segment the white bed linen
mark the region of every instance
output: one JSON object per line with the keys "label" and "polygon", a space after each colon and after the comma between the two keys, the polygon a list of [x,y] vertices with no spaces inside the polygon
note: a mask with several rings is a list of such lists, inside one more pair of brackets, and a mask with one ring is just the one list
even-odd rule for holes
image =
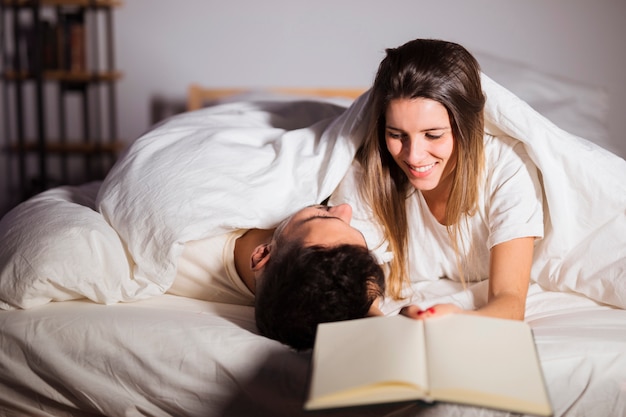
{"label": "white bed linen", "polygon": [[[301,207],[321,201],[333,191],[349,167],[367,124],[367,92],[344,112],[335,112],[321,103],[295,102],[285,106],[260,102],[229,103],[176,117],[137,140],[113,168],[101,187],[96,203],[103,216],[119,234],[134,261],[133,278],[142,282],[142,291],[153,293],[166,290],[172,283],[178,257],[185,241],[201,239],[238,228],[269,227]],[[485,127],[490,134],[509,136],[524,143],[531,158],[540,170],[544,192],[545,235],[537,247],[532,277],[543,286],[553,290],[576,291],[598,301],[626,308],[626,202],[626,161],[591,142],[562,130],[507,90],[484,75],[483,88],[486,94]],[[330,116],[311,125],[322,114]],[[301,123],[284,123],[296,117]]]}
{"label": "white bed linen", "polygon": [[618,152],[620,148],[618,138],[610,138],[608,126],[608,115],[610,104],[609,93],[605,89],[585,84],[561,77],[539,71],[521,62],[517,62],[484,53],[475,54],[483,71],[492,79],[503,86],[526,102],[534,109],[560,127],[567,131],[591,141],[624,157],[625,155]]}
{"label": "white bed linen", "polygon": [[[178,260],[185,243],[241,228],[270,227],[304,205],[319,203],[332,192],[349,167],[366,125],[365,94],[347,109],[335,104],[302,100],[230,103],[174,117],[137,140],[111,171],[98,191],[97,201],[84,208],[75,197],[77,190],[51,190],[17,207],[0,221],[0,240],[6,243],[0,248],[0,308],[27,308],[50,301],[84,297],[103,303],[137,300],[164,293],[173,281]],[[545,236],[537,246],[532,277],[550,290],[576,291],[600,302],[626,308],[626,161],[601,148],[559,128],[486,76],[482,79],[487,98],[485,113],[487,131],[511,136],[522,141],[541,172],[545,194]],[[112,281],[97,272],[113,266],[123,269]],[[75,255],[69,272],[57,253]],[[30,227],[41,224],[42,219],[55,228]],[[38,286],[24,286],[24,275]],[[59,229],[65,239],[55,239]],[[70,245],[78,239],[83,246]]]}
{"label": "white bed linen", "polygon": [[223,234],[237,229],[270,228],[302,207],[321,202],[329,196],[346,172],[359,144],[362,110],[367,97],[363,97],[348,108],[334,104],[335,99],[328,102],[294,98],[287,100],[255,101],[228,103],[175,116],[135,141],[126,154],[120,158],[104,180],[96,202],[98,209],[121,237],[134,261],[133,276],[146,285],[136,293],[139,298],[145,292],[164,292],[172,284],[178,259],[186,242]]}
{"label": "white bed linen", "polygon": [[124,301],[137,300],[141,283],[132,277],[131,264],[122,242],[116,232],[95,209],[95,199],[101,184],[96,181],[77,186],[64,186],[45,191],[18,205],[0,220],[0,309],[30,308],[50,302],[86,298],[100,303],[109,304]]}
{"label": "white bed linen", "polygon": [[[88,415],[125,416],[285,416],[314,415],[363,416],[415,416],[446,417],[458,415],[492,417],[510,415],[500,411],[449,404],[426,405],[418,403],[387,405],[305,414],[302,410],[308,379],[309,353],[297,353],[278,343],[256,335],[252,307],[228,305],[164,295],[147,300],[106,306],[82,300],[53,303],[27,310],[1,311],[0,317],[0,416],[84,416]],[[544,291],[534,284],[529,294],[527,322],[532,326],[551,401],[557,417],[626,416],[626,311],[601,305],[579,295]],[[465,297],[456,294],[438,297],[442,300]],[[447,291],[454,291],[456,283],[448,283]],[[421,290],[430,298],[427,287]]]}
{"label": "white bed linen", "polygon": [[[224,305],[164,295],[141,301],[106,306],[83,300],[37,305],[50,299],[26,299],[28,310],[0,311],[0,416],[223,416],[301,416],[310,357],[257,335],[251,307]],[[304,174],[320,168],[339,175],[347,166],[357,143],[334,140],[351,133],[360,122],[359,104],[335,120],[341,109],[303,106],[288,114],[255,105],[248,129],[230,131],[239,141],[227,158],[218,158],[221,168],[243,180],[232,183],[201,175],[215,148],[204,143],[205,155],[192,145],[184,162],[176,151],[175,141],[187,137],[187,144],[201,145],[206,114],[226,111],[207,128],[215,133],[244,115],[252,104],[233,104],[180,117],[138,142],[126,156],[108,190],[116,188],[121,177],[131,181],[102,197],[105,218],[94,211],[93,188],[88,187],[89,198],[80,195],[82,189],[56,189],[34,201],[31,212],[13,212],[27,228],[37,223],[37,205],[55,201],[80,212],[76,235],[70,227],[58,229],[94,249],[120,233],[126,246],[130,234],[141,230],[133,239],[143,273],[129,274],[128,254],[115,245],[113,256],[122,272],[109,272],[104,282],[94,281],[99,267],[112,265],[95,250],[75,260],[80,269],[64,274],[63,256],[56,255],[39,266],[55,275],[35,274],[33,279],[60,299],[87,297],[99,302],[136,299],[162,293],[170,283],[170,275],[184,241],[219,230],[246,226],[246,221],[273,223],[296,207],[325,197],[340,178],[326,176],[297,179],[288,160],[294,149],[309,157]],[[578,239],[590,228],[602,232],[583,240],[564,263],[557,254],[542,265],[565,265],[565,272],[547,266],[542,284],[562,292],[547,292],[534,283],[528,296],[527,319],[534,331],[538,350],[556,417],[626,416],[626,312],[569,291],[574,291],[603,302],[624,306],[626,284],[624,263],[623,200],[614,199],[613,217],[596,216],[605,209],[597,202],[613,191],[624,198],[624,163],[555,127],[487,79],[487,126],[525,140],[529,134],[543,139],[535,153],[544,174],[556,171],[549,163],[562,155],[567,169],[550,180],[550,207],[567,208],[563,218],[550,217],[551,225]],[[305,415],[369,416],[484,417],[510,416],[500,411],[446,404],[388,405]],[[469,308],[484,301],[485,282],[463,293],[450,281],[415,284],[412,300],[423,305],[452,301]],[[607,182],[616,188],[600,187],[599,194],[577,193],[576,169],[590,160],[564,158],[571,155],[605,155],[607,164],[592,172],[619,173]],[[14,267],[31,267],[24,263],[15,263],[28,248],[33,259],[50,248],[50,241],[33,232],[30,240],[4,240],[14,244],[2,280],[10,291],[12,280],[22,279]],[[259,210],[249,214],[250,201],[238,201],[233,216],[245,213],[251,217],[226,221],[215,216],[215,196],[202,192],[208,184],[219,185],[223,197],[234,189],[259,202]],[[280,178],[280,204],[265,190],[252,187],[269,178]],[[245,165],[259,143],[275,171],[262,164]],[[306,141],[306,146],[282,147],[273,140],[284,135]],[[2,238],[19,233],[11,217],[2,218]],[[154,171],[125,172],[124,167],[152,161],[158,166]],[[577,263],[588,242],[598,262]],[[83,271],[89,273],[80,278],[85,294],[70,287]],[[72,250],[77,243],[70,238],[54,249]],[[389,315],[397,311],[400,304],[388,303],[383,306]],[[604,258],[613,269],[594,271]],[[569,216],[574,206],[590,217]],[[261,132],[258,142],[244,142],[247,136]],[[89,234],[92,220],[102,234]],[[107,285],[107,293],[98,294],[98,284]],[[218,136],[225,146],[234,136]],[[567,185],[562,192],[551,194],[562,182]],[[305,122],[322,119],[310,129]],[[610,219],[617,220],[617,227],[607,226]],[[9,308],[20,305],[4,299]],[[258,177],[244,170],[252,167]],[[143,146],[156,152],[140,152]],[[225,198],[226,209],[234,201]],[[52,219],[65,215],[61,209]],[[298,114],[299,124],[290,119]],[[124,203],[116,207],[116,197]]]}
{"label": "white bed linen", "polygon": [[535,111],[526,103],[487,77],[483,75],[483,88],[487,96],[485,111],[485,130],[495,135],[504,134],[517,139],[524,143],[529,155],[540,171],[544,193],[544,238],[536,245],[531,276],[545,288],[564,291],[576,291],[600,302],[626,308],[626,213],[626,161],[592,142],[566,132]]}

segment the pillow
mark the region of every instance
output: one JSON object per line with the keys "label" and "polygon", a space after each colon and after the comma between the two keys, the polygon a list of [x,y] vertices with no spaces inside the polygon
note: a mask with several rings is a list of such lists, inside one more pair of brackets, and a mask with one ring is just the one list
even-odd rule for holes
{"label": "pillow", "polygon": [[49,302],[85,298],[101,303],[110,304],[124,299],[127,292],[133,290],[134,284],[131,279],[131,268],[124,248],[116,232],[93,207],[100,183],[96,182],[77,187],[65,186],[46,191],[18,205],[0,220],[0,308],[5,310],[38,306]]}

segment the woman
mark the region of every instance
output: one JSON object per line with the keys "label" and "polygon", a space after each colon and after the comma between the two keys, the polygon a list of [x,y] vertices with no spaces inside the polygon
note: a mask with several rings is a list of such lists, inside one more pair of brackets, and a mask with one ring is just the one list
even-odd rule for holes
{"label": "woman", "polygon": [[[387,50],[387,56],[381,63],[370,94],[370,122],[366,138],[357,155],[358,166],[352,171],[352,179],[368,209],[356,202],[351,202],[355,211],[363,209],[362,218],[370,216],[381,226],[382,238],[394,257],[390,260],[387,287],[394,298],[400,298],[405,285],[413,281],[447,278],[464,282],[488,279],[488,303],[471,313],[503,318],[523,319],[533,257],[534,241],[543,236],[542,194],[537,172],[521,143],[510,138],[485,135],[483,116],[485,98],[482,91],[479,65],[472,55],[460,45],[445,41],[416,39],[398,48]],[[415,306],[407,308],[405,314],[422,318],[464,311],[452,304],[441,304],[422,312]],[[371,248],[381,244],[380,240],[367,242]]]}

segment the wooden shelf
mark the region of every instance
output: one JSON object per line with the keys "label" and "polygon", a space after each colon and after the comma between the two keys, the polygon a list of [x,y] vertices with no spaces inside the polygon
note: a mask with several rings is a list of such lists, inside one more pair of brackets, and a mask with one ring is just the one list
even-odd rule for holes
{"label": "wooden shelf", "polygon": [[38,4],[42,6],[69,6],[92,7],[118,7],[124,3],[120,0],[41,0],[37,1],[33,0],[2,0],[2,4],[5,6],[22,7],[27,7],[34,6]]}
{"label": "wooden shelf", "polygon": [[[89,71],[81,72],[55,71],[47,70],[41,74],[44,80],[78,83],[105,82],[118,80],[122,78],[122,73],[118,71],[108,72],[91,72]],[[12,81],[19,80],[25,80],[34,79],[35,77],[34,73],[24,72],[6,71],[3,75],[4,79]]]}
{"label": "wooden shelf", "polygon": [[[0,114],[0,126],[6,127],[7,137],[4,144],[0,144],[0,152],[6,153],[11,162],[8,183],[21,190],[23,201],[38,192],[60,184],[88,181],[104,177],[126,144],[118,139],[118,133],[115,85],[123,74],[115,69],[113,25],[113,8],[123,5],[122,0],[0,0],[0,8],[3,20],[14,23],[0,26],[0,51],[12,51],[12,56],[6,56],[0,63],[0,83],[12,91],[4,96],[10,110]],[[53,163],[48,163],[48,158],[54,158]],[[44,8],[49,8],[46,13],[41,13]],[[59,88],[46,88],[55,85]]]}
{"label": "wooden shelf", "polygon": [[[51,154],[56,153],[77,154],[86,155],[90,154],[111,153],[115,154],[121,152],[126,146],[126,144],[118,140],[99,144],[97,143],[66,142],[64,143],[58,140],[52,141],[46,143],[44,148],[46,153]],[[17,144],[12,144],[6,149],[11,152],[18,152],[23,148],[24,151],[30,153],[39,152],[39,145],[33,142],[28,142],[22,147]]]}

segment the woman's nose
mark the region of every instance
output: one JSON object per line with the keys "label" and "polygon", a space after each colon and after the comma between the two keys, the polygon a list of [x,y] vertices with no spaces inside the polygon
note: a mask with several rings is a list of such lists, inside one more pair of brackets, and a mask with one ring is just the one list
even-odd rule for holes
{"label": "woman's nose", "polygon": [[406,143],[404,151],[405,151],[407,155],[409,160],[414,162],[422,160],[426,154],[426,145],[425,141],[420,138],[412,138]]}

